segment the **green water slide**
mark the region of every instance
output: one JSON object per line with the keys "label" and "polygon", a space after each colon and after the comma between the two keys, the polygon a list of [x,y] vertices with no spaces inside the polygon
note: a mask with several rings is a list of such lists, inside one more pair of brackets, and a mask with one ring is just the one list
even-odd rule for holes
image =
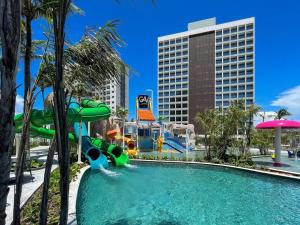
{"label": "green water slide", "polygon": [[[90,122],[100,120],[108,119],[111,114],[111,110],[106,104],[102,103],[98,103],[92,100],[85,99],[80,102],[77,108],[71,108],[68,110],[67,119],[70,124],[81,122]],[[48,125],[52,125],[54,122],[54,112],[48,109],[42,110],[33,109],[30,119],[30,135],[34,137],[40,137],[48,139],[52,139],[55,134],[55,130],[46,128],[43,126]],[[95,138],[90,138],[92,144],[96,147],[101,149],[104,154],[108,155],[117,166],[121,166],[126,164],[129,160],[127,154],[124,153],[122,148],[108,143],[103,140]],[[16,115],[14,120],[17,134],[22,132],[23,120],[24,115],[21,114]],[[75,142],[77,139],[73,133],[69,133],[69,141]]]}

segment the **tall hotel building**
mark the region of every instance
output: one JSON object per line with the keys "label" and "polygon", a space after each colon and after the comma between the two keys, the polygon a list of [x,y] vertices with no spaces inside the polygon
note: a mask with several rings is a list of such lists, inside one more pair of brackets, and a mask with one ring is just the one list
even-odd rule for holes
{"label": "tall hotel building", "polygon": [[129,88],[128,75],[123,75],[125,76],[121,76],[119,81],[109,80],[104,81],[102,87],[96,88],[94,87],[92,90],[92,94],[93,96],[98,98],[100,101],[104,102],[110,107],[113,112],[116,112],[117,108],[120,107],[128,108],[128,92]]}
{"label": "tall hotel building", "polygon": [[[216,18],[206,19],[188,24],[188,30],[184,32],[163,36],[158,38],[158,111],[159,115],[168,118],[169,122],[173,122],[185,124],[190,123],[194,123],[194,119],[197,113],[209,108],[218,108],[223,110],[229,106],[233,100],[237,100],[241,99],[245,101],[245,105],[248,106],[254,103],[255,91],[255,19],[251,18],[220,24],[216,24]],[[197,127],[195,131],[200,131]]]}

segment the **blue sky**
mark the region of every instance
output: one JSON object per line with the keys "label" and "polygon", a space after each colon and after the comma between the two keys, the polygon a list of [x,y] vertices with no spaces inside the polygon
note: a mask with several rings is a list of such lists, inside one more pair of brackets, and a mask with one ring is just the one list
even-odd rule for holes
{"label": "blue sky", "polygon": [[[234,20],[250,17],[256,17],[256,103],[260,105],[266,110],[273,110],[279,107],[286,107],[294,114],[294,118],[300,118],[300,45],[299,41],[300,33],[300,15],[299,11],[300,1],[296,0],[281,1],[277,0],[254,0],[250,1],[230,0],[211,0],[207,1],[193,0],[159,0],[153,5],[150,0],[121,0],[119,4],[113,0],[75,0],[76,4],[85,11],[85,16],[71,16],[68,20],[66,31],[68,40],[75,42],[79,40],[86,27],[99,27],[109,20],[120,20],[118,31],[128,45],[119,50],[123,59],[139,73],[130,77],[130,119],[135,113],[135,96],[145,93],[145,89],[153,89],[156,98],[157,37],[160,36],[183,31],[187,29],[187,23],[216,16],[218,23],[228,22]],[[34,25],[35,37],[40,37],[41,24],[37,21]],[[22,69],[17,78],[19,84],[23,81]],[[17,93],[22,94],[23,90],[21,86]],[[36,106],[41,107],[41,103],[39,99]]]}

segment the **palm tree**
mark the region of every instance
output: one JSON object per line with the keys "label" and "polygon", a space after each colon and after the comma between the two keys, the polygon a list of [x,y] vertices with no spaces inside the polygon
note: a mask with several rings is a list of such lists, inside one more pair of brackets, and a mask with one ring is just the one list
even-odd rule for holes
{"label": "palm tree", "polygon": [[219,114],[218,110],[212,109],[208,109],[203,112],[198,112],[194,120],[200,127],[204,135],[204,140],[206,155],[206,160],[210,160],[212,156],[211,153],[212,148],[214,144],[214,141],[218,133],[221,129],[220,125]]}
{"label": "palm tree", "polygon": [[125,120],[127,119],[128,113],[128,109],[127,109],[123,107],[117,107],[116,112],[116,116],[120,118],[121,118],[122,122],[122,130],[123,136],[122,143],[124,149],[125,146],[124,138],[125,132]]}
{"label": "palm tree", "polygon": [[280,109],[275,113],[277,114],[275,118],[276,119],[278,120],[283,119],[286,117],[291,115],[290,111],[289,113],[287,109],[283,108],[281,109]]}
{"label": "palm tree", "polygon": [[253,127],[253,117],[258,115],[259,111],[261,111],[261,107],[254,104],[251,104],[246,113],[248,119],[247,123],[246,132],[246,142],[247,150],[249,150],[251,144],[251,140]]}
{"label": "palm tree", "polygon": [[5,211],[8,191],[9,191],[8,187],[10,170],[10,153],[12,148],[14,137],[14,122],[13,122],[15,110],[16,86],[16,77],[21,28],[21,0],[7,0],[5,1],[0,1],[0,39],[2,55],[0,65],[1,80],[0,99],[0,177],[0,225],[5,224],[5,219],[6,215]]}

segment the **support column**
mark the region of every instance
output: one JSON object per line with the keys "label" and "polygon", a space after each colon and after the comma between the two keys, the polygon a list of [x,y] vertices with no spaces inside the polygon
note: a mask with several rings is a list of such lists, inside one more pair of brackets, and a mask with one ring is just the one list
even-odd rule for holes
{"label": "support column", "polygon": [[280,166],[281,158],[281,127],[276,127],[275,130],[275,161],[274,165],[276,166]]}

